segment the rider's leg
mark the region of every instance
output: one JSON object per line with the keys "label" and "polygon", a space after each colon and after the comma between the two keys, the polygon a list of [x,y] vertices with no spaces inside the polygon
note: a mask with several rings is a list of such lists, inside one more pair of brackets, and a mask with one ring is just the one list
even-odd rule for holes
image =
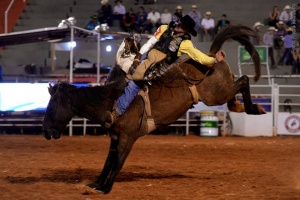
{"label": "rider's leg", "polygon": [[123,93],[117,100],[118,110],[119,114],[122,115],[126,110],[132,101],[138,93],[143,85],[143,82],[136,81],[131,80],[128,84]]}
{"label": "rider's leg", "polygon": [[140,90],[143,85],[143,82],[135,81],[131,80],[128,84],[123,93],[117,100],[117,109],[115,112],[111,113],[110,111],[106,111],[105,116],[105,127],[108,128],[111,126],[114,121],[116,117],[116,116],[121,115],[125,112],[128,107]]}
{"label": "rider's leg", "polygon": [[154,64],[162,60],[166,57],[166,54],[165,54],[158,50],[154,49],[152,49],[149,53],[146,59],[142,61],[140,65],[134,70],[132,72],[131,76],[133,80],[143,80],[144,76],[144,74],[149,67]]}

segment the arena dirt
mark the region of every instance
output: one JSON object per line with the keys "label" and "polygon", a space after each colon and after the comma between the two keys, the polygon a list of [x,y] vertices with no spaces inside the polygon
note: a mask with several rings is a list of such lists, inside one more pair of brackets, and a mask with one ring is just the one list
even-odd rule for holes
{"label": "arena dirt", "polygon": [[253,138],[237,137],[219,137],[211,138],[195,136],[151,135],[140,138],[135,145],[115,183],[111,193],[105,195],[101,194],[87,195],[82,194],[81,186],[94,181],[101,170],[105,161],[109,146],[109,136],[64,136],[58,140],[47,141],[40,135],[17,135],[0,135],[0,200],[140,200],[188,200],[193,199],[202,200],[242,200],[258,200],[274,200],[278,199],[292,200],[300,199],[300,137]]}

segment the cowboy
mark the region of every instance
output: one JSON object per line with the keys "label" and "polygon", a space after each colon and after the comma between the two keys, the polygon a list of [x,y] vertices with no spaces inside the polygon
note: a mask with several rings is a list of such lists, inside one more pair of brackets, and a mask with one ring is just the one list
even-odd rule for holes
{"label": "cowboy", "polygon": [[[154,34],[142,47],[139,52],[135,57],[133,64],[129,70],[129,78],[131,74],[132,81],[130,80],[122,95],[117,99],[117,111],[112,113],[108,111],[107,112],[105,117],[106,123],[108,129],[114,121],[115,116],[122,115],[125,111],[131,102],[144,84],[142,80],[145,72],[149,67],[162,60],[165,59],[166,63],[170,65],[179,57],[186,54],[191,58],[196,61],[202,64],[207,66],[212,67],[218,62],[222,61],[225,55],[224,51],[220,51],[216,53],[216,57],[210,57],[200,51],[194,47],[191,41],[191,35],[195,37],[197,36],[197,32],[195,30],[195,22],[188,14],[180,19],[179,23],[172,22],[168,25],[161,25]],[[139,63],[141,58],[143,54],[147,53],[149,52],[146,59],[143,60],[139,66]]]}

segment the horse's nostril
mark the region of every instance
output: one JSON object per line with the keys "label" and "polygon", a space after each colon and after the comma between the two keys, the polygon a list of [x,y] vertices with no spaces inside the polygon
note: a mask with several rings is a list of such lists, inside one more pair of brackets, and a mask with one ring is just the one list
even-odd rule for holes
{"label": "horse's nostril", "polygon": [[51,140],[51,136],[49,135],[47,130],[43,129],[42,133],[44,137],[48,140]]}
{"label": "horse's nostril", "polygon": [[59,139],[60,138],[60,134],[54,134],[52,137],[55,139]]}

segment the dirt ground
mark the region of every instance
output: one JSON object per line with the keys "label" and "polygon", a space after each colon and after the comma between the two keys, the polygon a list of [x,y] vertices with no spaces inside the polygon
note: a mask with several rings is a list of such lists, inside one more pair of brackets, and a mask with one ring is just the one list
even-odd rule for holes
{"label": "dirt ground", "polygon": [[187,200],[191,199],[204,200],[219,200],[264,199],[273,200],[277,199],[284,200],[300,199],[300,137],[253,138],[237,137],[221,137],[209,138],[192,135],[188,136],[160,135],[150,135],[140,138],[135,145],[115,183],[111,193],[106,195],[102,194],[83,195],[80,186],[94,181],[102,168],[108,152],[109,136],[64,136],[58,140],[47,141],[40,135],[0,135],[0,200],[7,200],[91,200],[149,200]]}

